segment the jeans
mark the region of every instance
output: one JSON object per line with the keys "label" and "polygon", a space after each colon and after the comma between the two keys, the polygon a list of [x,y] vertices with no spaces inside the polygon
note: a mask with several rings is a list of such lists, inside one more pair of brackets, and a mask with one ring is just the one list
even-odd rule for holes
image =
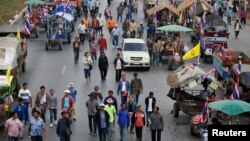
{"label": "jeans", "polygon": [[[152,141],[157,141],[161,141],[161,129],[157,129],[159,130],[151,130],[151,137]],[[156,134],[157,132],[157,136],[156,138]],[[156,139],[157,137],[157,140]]]}
{"label": "jeans", "polygon": [[103,82],[106,78],[107,72],[107,68],[100,68],[101,78],[101,79]]}
{"label": "jeans", "polygon": [[118,46],[119,36],[120,35],[113,35],[113,37],[112,42],[113,46]]}
{"label": "jeans", "polygon": [[113,127],[114,123],[112,122],[110,122],[109,125],[108,129],[107,138],[108,140],[112,140],[113,136],[113,129],[114,125]]}
{"label": "jeans", "polygon": [[130,34],[131,38],[135,38],[136,32],[137,31],[130,31]]}
{"label": "jeans", "polygon": [[117,14],[117,23],[119,20],[119,18],[122,23],[122,14]]}
{"label": "jeans", "polygon": [[91,70],[89,69],[84,69],[85,78],[88,79],[86,78],[90,78],[91,74]]}
{"label": "jeans", "polygon": [[29,122],[29,102],[25,102],[27,103],[22,103],[27,106],[27,111],[25,111],[25,120],[24,118],[25,122]]}
{"label": "jeans", "polygon": [[119,126],[120,131],[120,135],[121,141],[126,141],[126,138],[127,126]]}
{"label": "jeans", "polygon": [[107,129],[108,128],[99,128],[98,132],[99,130],[99,140],[102,141],[106,141]]}
{"label": "jeans", "polygon": [[136,104],[137,106],[138,104],[140,93],[136,93],[134,96],[134,100]]}
{"label": "jeans", "polygon": [[55,122],[57,119],[57,109],[49,109],[50,111],[50,123],[52,124],[54,120]]}
{"label": "jeans", "polygon": [[153,60],[154,64],[159,65],[160,63],[159,53],[153,53]]}
{"label": "jeans", "polygon": [[151,117],[151,114],[154,112],[150,111],[152,112],[147,111],[146,114],[147,121],[147,125],[149,125],[149,121]]}
{"label": "jeans", "polygon": [[130,14],[126,14],[126,18],[129,22],[132,18],[132,15]]}
{"label": "jeans", "polygon": [[14,137],[8,136],[8,137],[7,141],[19,141],[19,137]]}
{"label": "jeans", "polygon": [[96,134],[96,128],[95,117],[90,115],[88,115],[89,125],[90,132]]}
{"label": "jeans", "polygon": [[120,81],[122,72],[122,69],[116,69],[116,81]]}
{"label": "jeans", "polygon": [[121,102],[122,104],[126,104],[127,102],[127,96],[121,96]]}
{"label": "jeans", "polygon": [[241,25],[245,25],[246,23],[246,18],[242,18],[240,19]]}
{"label": "jeans", "polygon": [[70,141],[70,136],[60,136],[60,141]]}
{"label": "jeans", "polygon": [[135,127],[136,135],[137,139],[140,141],[142,141],[142,135],[143,127]]}
{"label": "jeans", "polygon": [[83,46],[84,44],[85,38],[85,34],[80,33],[79,36],[80,40],[82,44]]}
{"label": "jeans", "polygon": [[79,58],[79,51],[74,51],[74,62],[78,62]]}
{"label": "jeans", "polygon": [[93,62],[97,61],[97,53],[95,52],[91,52],[91,58],[93,61]]}

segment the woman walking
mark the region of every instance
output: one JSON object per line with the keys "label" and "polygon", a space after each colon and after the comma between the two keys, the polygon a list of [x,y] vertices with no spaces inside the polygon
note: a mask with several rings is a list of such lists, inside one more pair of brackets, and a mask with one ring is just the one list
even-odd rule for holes
{"label": "woman walking", "polygon": [[91,56],[91,58],[93,62],[97,61],[97,53],[98,45],[96,41],[95,42],[95,37],[92,37],[89,44]]}
{"label": "woman walking", "polygon": [[91,58],[92,57],[90,57],[88,52],[85,52],[83,59],[83,62],[82,60],[84,67],[84,71],[85,77],[87,82],[90,82],[90,79],[92,67],[93,62]]}
{"label": "woman walking", "polygon": [[137,107],[137,111],[133,114],[132,119],[133,124],[135,125],[135,129],[136,133],[137,141],[142,141],[142,136],[143,126],[145,126],[145,115],[143,111],[142,112],[142,108],[141,105],[138,105]]}

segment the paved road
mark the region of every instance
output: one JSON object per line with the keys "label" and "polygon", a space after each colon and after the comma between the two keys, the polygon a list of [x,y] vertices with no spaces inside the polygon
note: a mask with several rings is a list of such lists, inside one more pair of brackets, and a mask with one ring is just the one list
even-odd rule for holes
{"label": "paved road", "polygon": [[[77,102],[77,113],[78,119],[72,126],[73,133],[72,137],[72,141],[97,141],[98,137],[93,137],[89,135],[87,113],[86,109],[84,104],[88,97],[87,95],[92,91],[95,85],[99,85],[104,96],[106,96],[108,90],[112,90],[116,91],[117,87],[115,80],[115,73],[113,65],[113,60],[117,51],[111,47],[111,40],[105,27],[105,35],[108,40],[109,47],[107,53],[108,59],[109,57],[110,68],[108,72],[107,80],[105,83],[101,83],[100,75],[97,64],[93,64],[92,79],[91,83],[86,83],[84,77],[82,63],[74,64],[73,59],[73,53],[71,45],[64,44],[64,47],[62,51],[54,50],[45,51],[44,44],[45,34],[41,34],[40,39],[30,39],[28,45],[27,72],[22,77],[22,82],[28,82],[30,85],[30,89],[33,95],[39,90],[40,85],[45,85],[47,89],[54,88],[59,98],[61,98],[65,89],[67,89],[67,83],[73,82],[78,91]],[[140,98],[139,104],[142,104],[145,108],[144,100],[150,91],[153,91],[157,100],[157,104],[160,108],[160,111],[164,117],[165,128],[162,135],[163,141],[195,141],[201,139],[198,137],[192,137],[189,133],[188,121],[189,121],[191,117],[181,113],[178,122],[180,125],[176,125],[176,120],[170,113],[174,101],[165,96],[169,89],[169,88],[166,84],[166,76],[168,75],[167,66],[165,65],[159,67],[152,66],[150,71],[134,70],[125,71],[129,80],[131,80],[133,72],[138,72],[140,78],[142,78],[144,85],[144,93]],[[230,35],[230,48],[245,50],[249,50],[249,36],[248,36],[250,28],[246,27],[240,34],[238,40],[234,40],[234,36]],[[55,133],[55,127],[51,128],[47,125],[48,133],[46,141],[58,140],[58,139]],[[138,16],[135,16],[137,22],[144,21],[143,16],[142,1],[140,1]],[[143,133],[143,141],[149,141],[151,137],[149,129],[144,128]],[[119,131],[116,125],[115,137],[114,141],[119,141]],[[190,44],[188,34],[184,34],[183,37],[187,44]],[[136,140],[135,135],[128,134],[129,141]],[[102,6],[100,10],[102,12],[106,5],[106,1],[101,1]],[[111,8],[115,9],[119,2],[114,1]],[[81,61],[84,52],[88,50],[88,46],[85,46],[80,58]],[[212,66],[201,64],[205,69],[208,69]],[[26,135],[25,141],[29,140]],[[230,31],[232,31],[232,27],[230,27]],[[76,35],[76,33],[72,33],[72,35]],[[47,112],[47,120],[49,116]],[[113,16],[116,17],[113,11]],[[122,27],[119,22],[119,27]],[[57,114],[60,118],[60,113]],[[76,25],[78,25],[79,19]]]}

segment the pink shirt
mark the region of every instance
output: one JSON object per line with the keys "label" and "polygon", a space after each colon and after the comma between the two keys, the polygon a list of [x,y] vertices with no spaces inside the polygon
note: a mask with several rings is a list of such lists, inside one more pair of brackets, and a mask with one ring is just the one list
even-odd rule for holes
{"label": "pink shirt", "polygon": [[143,127],[144,126],[143,122],[144,114],[141,112],[137,112],[135,116],[136,116],[135,119],[135,126],[138,127]]}
{"label": "pink shirt", "polygon": [[22,124],[20,120],[18,119],[13,120],[13,118],[9,118],[11,119],[8,119],[5,125],[5,128],[8,128],[8,136],[14,137],[18,137],[20,132],[22,128]]}

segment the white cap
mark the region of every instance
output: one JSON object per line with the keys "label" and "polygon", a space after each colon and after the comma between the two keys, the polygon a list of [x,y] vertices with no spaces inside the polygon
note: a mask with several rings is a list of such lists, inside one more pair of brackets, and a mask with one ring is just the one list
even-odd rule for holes
{"label": "white cap", "polygon": [[100,107],[104,107],[106,106],[102,103],[98,106]]}
{"label": "white cap", "polygon": [[69,90],[65,90],[64,93],[70,93],[70,91]]}

